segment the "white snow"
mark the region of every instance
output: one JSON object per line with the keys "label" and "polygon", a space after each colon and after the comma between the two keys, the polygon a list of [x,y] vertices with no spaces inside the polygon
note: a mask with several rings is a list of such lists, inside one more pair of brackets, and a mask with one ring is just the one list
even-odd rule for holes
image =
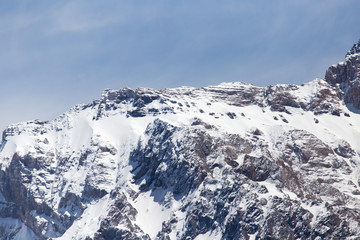
{"label": "white snow", "polygon": [[[42,134],[30,132],[35,126],[29,125],[29,130],[7,137],[7,141],[0,153],[1,167],[6,169],[15,152],[21,156],[29,153],[34,154],[40,154],[38,149],[55,154],[49,165],[56,169],[61,158],[66,159],[67,168],[57,179],[53,176],[40,171],[35,173],[42,177],[34,178],[41,186],[32,182],[32,190],[36,188],[38,200],[51,201],[57,209],[61,193],[69,191],[80,196],[83,190],[85,182],[92,173],[96,176],[97,166],[101,165],[105,169],[102,175],[104,181],[96,185],[109,192],[116,187],[122,187],[126,190],[138,191],[138,187],[131,183],[132,176],[129,164],[129,156],[132,150],[137,146],[139,139],[146,143],[145,128],[157,118],[177,127],[188,126],[197,118],[217,128],[207,131],[215,136],[224,137],[223,133],[238,134],[244,137],[251,135],[257,128],[265,134],[257,137],[268,143],[274,149],[275,139],[279,142],[286,131],[300,129],[309,132],[331,147],[336,147],[342,140],[347,142],[360,154],[360,114],[350,112],[351,117],[323,114],[316,116],[311,112],[306,112],[299,108],[287,108],[291,114],[272,112],[269,107],[260,107],[256,105],[245,106],[241,107],[230,105],[222,101],[215,101],[212,93],[199,89],[184,87],[168,90],[169,97],[177,103],[162,103],[157,99],[147,106],[161,110],[171,106],[177,114],[167,113],[156,116],[149,115],[136,118],[126,116],[126,110],[134,108],[124,103],[123,108],[112,111],[97,120],[93,119],[97,112],[97,108],[81,110],[75,108],[52,121],[43,128],[47,131]],[[181,232],[183,227],[182,222],[187,215],[178,209],[179,203],[174,200],[169,200],[171,204],[166,204],[161,200],[157,199],[154,192],[148,191],[129,201],[138,212],[135,223],[153,239],[161,229],[163,222],[169,220],[173,213],[178,217],[179,223],[170,235],[171,239],[177,239],[176,232]],[[99,227],[101,221],[109,211],[108,207],[113,203],[107,195],[101,199],[88,205],[83,213],[64,234],[60,239],[82,239],[95,233]],[[307,101],[321,88],[326,87],[326,83],[320,78],[290,91],[298,100]],[[292,199],[297,199],[296,195],[290,191],[279,190],[272,181],[266,181],[258,184],[265,185],[269,192],[260,196],[267,198],[271,196],[288,197]],[[214,89],[252,89],[252,85],[240,83],[223,83],[217,86],[208,87]],[[79,157],[88,149],[95,149],[89,159],[89,165],[80,166],[78,162]],[[198,236],[196,240],[209,239],[221,239],[221,231],[215,230]],[[356,183],[360,175],[360,170],[353,169],[352,175],[338,174],[346,181],[350,180]],[[302,203],[303,207],[311,212],[316,216],[321,213],[323,206],[312,206]],[[101,146],[116,150],[111,154],[96,151]],[[214,168],[214,177],[220,179],[222,175],[221,169]],[[209,189],[215,191],[220,185],[208,185]],[[237,115],[232,119],[226,115],[231,112]],[[240,155],[237,160],[241,165],[244,157]],[[13,224],[19,224],[14,220],[3,220]],[[167,169],[166,164],[161,164],[159,169]],[[178,131],[176,138],[181,138],[183,133]],[[178,94],[193,91],[194,95]],[[343,112],[349,112],[346,107],[342,106]],[[26,124],[20,124],[19,128],[26,128]],[[280,118],[286,118],[288,123],[283,122]],[[319,120],[318,124],[314,123],[314,118]],[[260,151],[251,153],[262,155]],[[275,121],[274,116],[280,119]],[[344,187],[345,191],[351,191]]]}
{"label": "white snow", "polygon": [[303,202],[302,201],[301,205],[303,208],[309,211],[313,214],[313,217],[311,223],[313,225],[315,223],[318,216],[322,214],[320,213],[326,212],[325,202],[318,205],[314,205],[306,204]]}
{"label": "white snow", "polygon": [[211,231],[207,232],[208,233],[198,235],[194,240],[210,240],[208,239],[215,240],[220,240],[222,237],[222,235],[220,231]]}
{"label": "white snow", "polygon": [[29,135],[24,134],[22,135],[18,135],[9,137],[8,143],[6,144],[0,153],[0,159],[2,159],[2,168],[3,169],[7,168],[10,161],[3,161],[3,160],[10,159],[13,157],[14,153],[16,153],[20,156],[23,156],[28,153],[32,153],[36,152],[34,148],[35,144],[35,139],[33,136],[29,136]]}
{"label": "white snow", "polygon": [[146,233],[153,239],[156,235],[161,229],[163,221],[169,220],[172,212],[172,208],[167,208],[154,200],[154,196],[151,195],[151,191],[147,191],[149,192],[141,193],[131,204],[136,208],[138,212],[135,223]]}
{"label": "white snow", "polygon": [[108,194],[101,199],[89,205],[85,210],[79,219],[75,220],[71,227],[60,237],[55,239],[63,240],[78,239],[76,240],[84,239],[88,236],[93,236],[99,228],[101,221],[107,214],[112,203],[111,198],[110,200]]}
{"label": "white snow", "polygon": [[[34,240],[39,239],[31,229],[27,227],[24,223],[21,222],[21,220],[10,218],[1,218],[0,221],[0,226],[7,230],[8,231],[13,233],[15,235],[12,235],[11,240]],[[1,237],[4,237],[4,240],[6,236],[2,235],[4,234],[3,231]]]}

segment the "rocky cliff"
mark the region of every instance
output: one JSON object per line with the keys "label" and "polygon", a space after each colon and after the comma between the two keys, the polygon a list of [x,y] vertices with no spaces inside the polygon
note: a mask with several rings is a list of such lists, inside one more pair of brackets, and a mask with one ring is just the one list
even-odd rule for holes
{"label": "rocky cliff", "polygon": [[238,82],[200,88],[186,87],[160,90],[136,89],[105,90],[100,99],[86,105],[79,105],[51,121],[32,121],[11,125],[4,131],[0,151],[0,235],[1,239],[187,239],[360,239],[360,116],[358,112],[360,105],[360,41],[347,53],[345,61],[329,68],[324,79],[316,79],[303,85],[281,85],[260,87]]}

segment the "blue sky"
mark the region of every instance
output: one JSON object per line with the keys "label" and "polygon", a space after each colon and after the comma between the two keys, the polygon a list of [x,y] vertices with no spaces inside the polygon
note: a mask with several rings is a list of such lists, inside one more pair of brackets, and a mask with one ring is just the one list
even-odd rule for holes
{"label": "blue sky", "polygon": [[134,88],[139,87],[165,88],[186,85],[198,87],[217,84],[226,81],[240,81],[262,86],[279,83],[304,83],[318,77],[322,78],[328,66],[343,60],[345,54],[360,37],[360,0],[321,0],[317,1],[303,0],[258,0],[246,1],[232,0],[168,1],[162,0],[144,1],[120,1],[116,0],[98,1],[91,0],[65,1],[39,1],[0,0],[0,108],[1,112],[0,125],[1,130],[10,123],[34,119],[50,120],[78,103],[87,103],[100,97],[102,90],[106,88],[118,89],[126,86]]}

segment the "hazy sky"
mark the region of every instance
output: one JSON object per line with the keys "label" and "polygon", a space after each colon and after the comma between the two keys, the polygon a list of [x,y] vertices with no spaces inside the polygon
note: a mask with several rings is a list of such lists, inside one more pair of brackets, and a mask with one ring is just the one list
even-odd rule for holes
{"label": "hazy sky", "polygon": [[345,54],[360,37],[360,0],[250,0],[221,0],[192,0],[170,1],[160,0],[126,1],[112,0],[36,1],[0,0],[0,129],[13,122],[35,119],[49,120],[78,103],[87,103],[99,98],[103,89],[108,88],[118,89],[126,86],[134,88],[139,87],[165,88],[186,85],[198,87],[217,84],[226,81],[240,81],[262,86],[279,83],[304,83],[318,77],[322,78],[328,66],[343,60]]}

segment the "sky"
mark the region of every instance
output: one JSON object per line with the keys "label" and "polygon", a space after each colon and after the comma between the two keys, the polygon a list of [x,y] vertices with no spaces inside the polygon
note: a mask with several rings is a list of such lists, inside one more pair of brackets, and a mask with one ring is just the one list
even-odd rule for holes
{"label": "sky", "polygon": [[148,0],[114,0],[100,1],[90,0],[56,1],[0,0],[0,129],[4,129],[8,124],[35,119],[50,120],[56,117],[76,104],[87,103],[100,98],[102,90],[107,88],[118,89],[125,87],[148,87],[158,89],[185,86],[199,87],[237,81],[251,83],[258,86],[265,86],[281,83],[302,84],[318,77],[323,78],[327,68],[331,65],[344,60],[345,54],[360,37],[360,1],[356,0],[271,0],[184,0],[180,1]]}

